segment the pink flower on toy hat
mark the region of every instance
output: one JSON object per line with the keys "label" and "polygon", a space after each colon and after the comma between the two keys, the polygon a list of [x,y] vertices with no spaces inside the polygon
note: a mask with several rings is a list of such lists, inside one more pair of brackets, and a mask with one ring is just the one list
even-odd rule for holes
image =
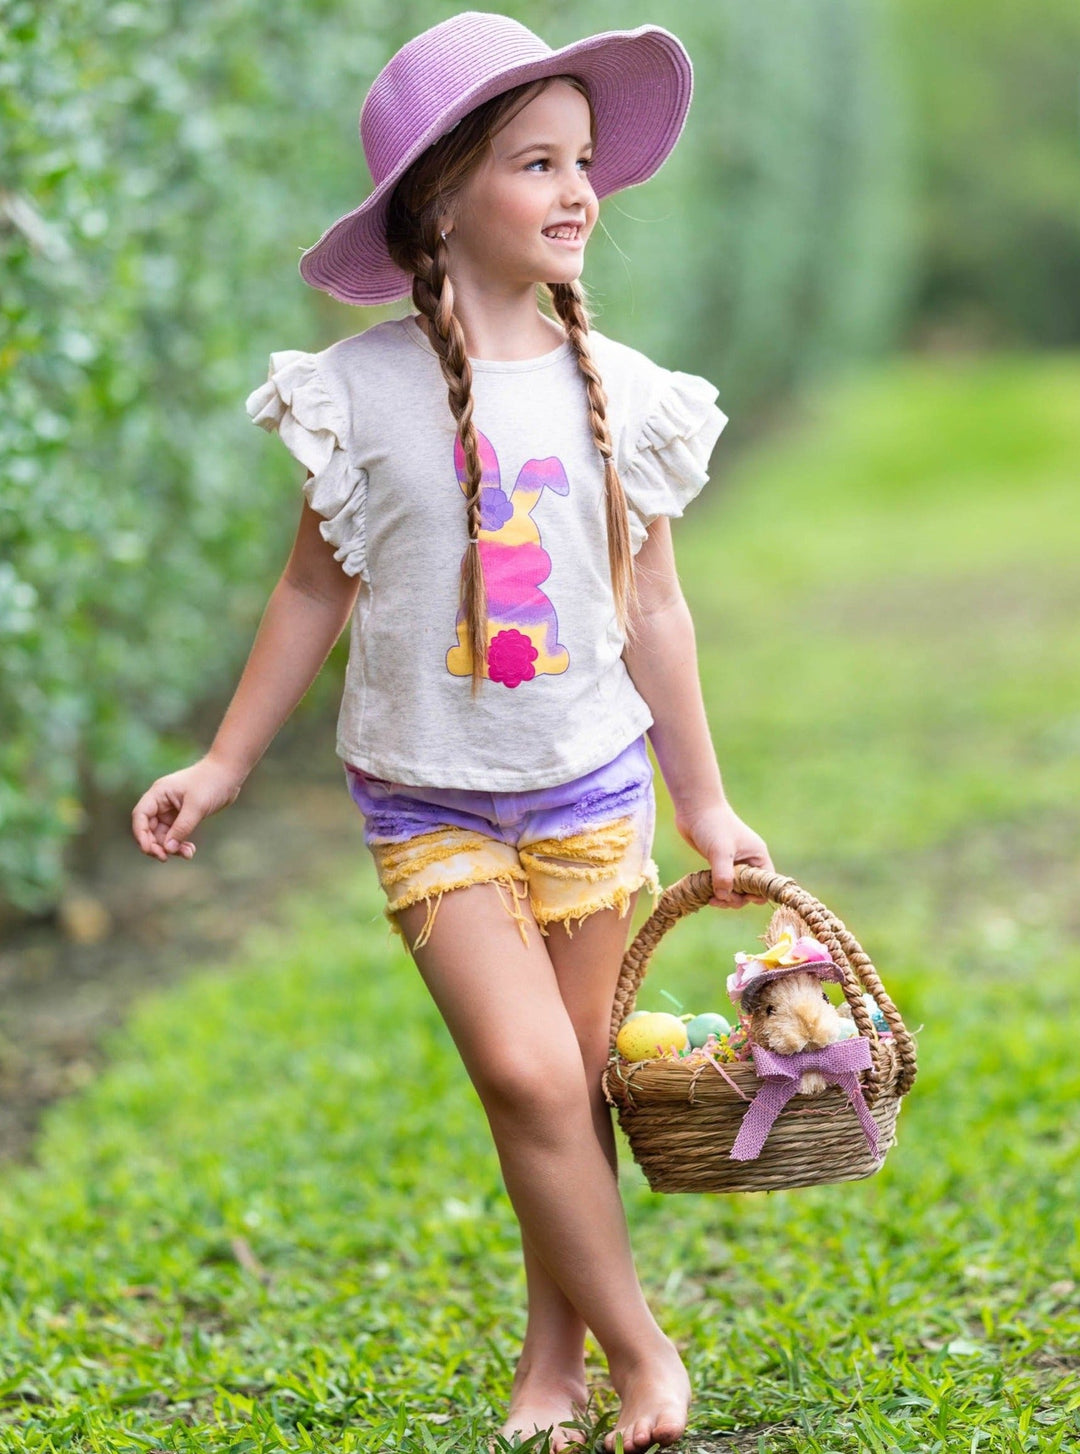
{"label": "pink flower on toy hat", "polygon": [[773,946],[752,956],[742,957],[756,959],[764,966],[771,969],[786,967],[808,962],[827,962],[832,960],[828,949],[819,941],[808,935],[797,938],[790,929],[784,929]]}
{"label": "pink flower on toy hat", "polygon": [[816,939],[810,936],[801,936],[795,943],[790,951],[792,962],[798,963],[811,962],[831,962],[831,956],[826,946]]}
{"label": "pink flower on toy hat", "polygon": [[491,679],[512,688],[535,677],[535,661],[539,653],[529,637],[514,628],[510,628],[497,633],[490,642],[488,650],[488,674]]}
{"label": "pink flower on toy hat", "polygon": [[735,954],[736,971],[727,977],[727,989],[730,997],[734,1000],[738,999],[749,982],[765,972],[765,967],[757,957],[739,952]]}

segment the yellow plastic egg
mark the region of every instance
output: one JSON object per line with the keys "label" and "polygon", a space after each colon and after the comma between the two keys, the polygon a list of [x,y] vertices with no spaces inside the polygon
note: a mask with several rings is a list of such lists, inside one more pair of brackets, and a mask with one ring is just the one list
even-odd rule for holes
{"label": "yellow plastic egg", "polygon": [[625,1060],[638,1061],[658,1057],[672,1050],[681,1052],[688,1044],[686,1026],[677,1016],[666,1012],[650,1012],[634,1016],[623,1023],[616,1037],[616,1050]]}

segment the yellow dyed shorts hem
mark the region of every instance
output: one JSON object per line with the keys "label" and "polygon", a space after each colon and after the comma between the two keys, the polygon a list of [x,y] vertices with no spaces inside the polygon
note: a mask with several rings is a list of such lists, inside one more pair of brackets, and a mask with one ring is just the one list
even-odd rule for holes
{"label": "yellow dyed shorts hem", "polygon": [[365,834],[387,902],[385,912],[395,930],[401,934],[395,915],[422,900],[427,906],[426,920],[412,948],[420,948],[430,936],[441,899],[446,892],[481,883],[493,884],[527,945],[529,917],[523,910],[526,902],[542,935],[556,922],[570,934],[591,914],[610,907],[625,915],[634,894],[644,886],[655,897],[659,892],[657,867],[650,856],[655,822],[654,782],[643,737],[610,763],[567,784],[515,794],[417,787],[376,779],[347,763],[350,791],[365,815]]}

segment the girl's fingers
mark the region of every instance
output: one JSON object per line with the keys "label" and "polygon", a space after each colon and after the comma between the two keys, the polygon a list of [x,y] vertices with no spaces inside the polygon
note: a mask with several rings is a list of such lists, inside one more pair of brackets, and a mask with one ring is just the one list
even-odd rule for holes
{"label": "girl's fingers", "polygon": [[153,819],[146,811],[137,804],[132,815],[132,831],[138,845],[143,852],[149,855],[156,856],[161,856],[155,853],[157,846],[154,838],[152,826]]}
{"label": "girl's fingers", "polygon": [[726,888],[714,869],[713,873],[714,893],[709,902],[714,906],[730,908],[740,908],[747,900],[747,896],[736,891],[733,887],[730,878]]}
{"label": "girl's fingers", "polygon": [[137,836],[137,842],[144,853],[148,856],[152,856],[162,860],[167,856],[165,850],[150,834],[145,834],[141,837]]}
{"label": "girl's fingers", "polygon": [[165,840],[165,848],[173,853],[187,849],[186,856],[190,857],[195,846],[187,836],[199,825],[205,815],[201,806],[193,800],[190,794],[174,819]]}
{"label": "girl's fingers", "polygon": [[193,858],[197,846],[189,840],[178,841],[172,849],[167,847],[167,840],[174,837],[173,828],[181,807],[167,795],[162,795],[140,800],[133,811],[132,818],[133,835],[143,852],[164,862],[172,854],[179,854],[187,859]]}
{"label": "girl's fingers", "polygon": [[180,811],[179,806],[175,805],[169,800],[159,806],[155,821],[156,831],[161,835],[167,835],[175,821]]}
{"label": "girl's fingers", "polygon": [[742,897],[734,891],[734,873],[733,852],[721,850],[719,857],[714,857],[710,863],[713,886],[713,902],[718,901],[723,904],[733,904]]}

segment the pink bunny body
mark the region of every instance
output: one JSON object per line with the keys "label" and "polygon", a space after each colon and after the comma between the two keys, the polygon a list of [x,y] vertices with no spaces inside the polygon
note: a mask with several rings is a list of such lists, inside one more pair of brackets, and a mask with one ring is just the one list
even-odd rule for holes
{"label": "pink bunny body", "polygon": [[[478,443],[482,469],[481,520],[478,542],[487,602],[488,663],[486,675],[512,688],[541,674],[562,674],[569,664],[569,652],[558,640],[558,621],[553,603],[540,588],[551,572],[551,558],[542,546],[539,528],[531,516],[545,489],[565,497],[570,487],[564,467],[557,457],[525,461],[510,497],[502,490],[499,463],[489,439],[478,431]],[[471,674],[471,657],[463,611],[459,610],[456,625],[457,645],[449,649],[445,662],[452,675],[467,676]],[[455,440],[455,468],[463,492],[467,491],[464,451]]]}

